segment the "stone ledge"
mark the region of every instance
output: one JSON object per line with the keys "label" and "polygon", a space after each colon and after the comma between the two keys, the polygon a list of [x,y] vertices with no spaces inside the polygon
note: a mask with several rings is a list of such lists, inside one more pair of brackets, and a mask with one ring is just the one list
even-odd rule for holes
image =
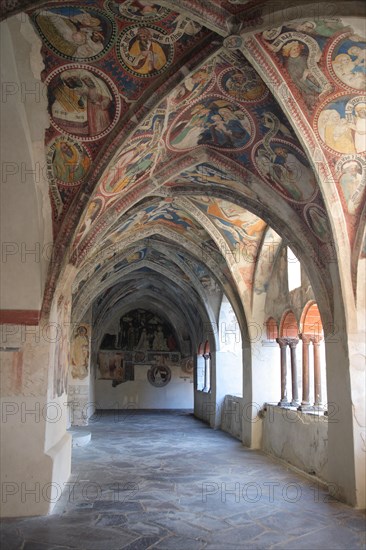
{"label": "stone ledge", "polygon": [[90,441],[91,439],[91,432],[83,430],[79,430],[71,429],[73,430],[68,430],[68,432],[72,437],[72,447],[86,446]]}

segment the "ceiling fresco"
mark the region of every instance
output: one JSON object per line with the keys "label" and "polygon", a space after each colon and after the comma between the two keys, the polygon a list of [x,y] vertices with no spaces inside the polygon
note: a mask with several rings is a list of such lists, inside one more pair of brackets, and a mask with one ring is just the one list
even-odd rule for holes
{"label": "ceiling fresco", "polygon": [[46,144],[50,191],[54,215],[54,232],[56,233],[77,192],[82,186],[90,172],[90,167],[114,128],[138,102],[157,79],[174,67],[179,68],[180,60],[197,46],[209,32],[198,23],[166,8],[137,1],[117,2],[91,2],[71,3],[50,3],[29,12],[33,25],[43,42],[44,71],[42,76],[47,86],[50,126],[46,134]]}
{"label": "ceiling fresco", "polygon": [[147,118],[131,137],[126,148],[116,155],[101,178],[77,235],[75,243],[78,247],[78,258],[83,252],[83,247],[91,247],[90,235],[95,242],[99,231],[105,233],[112,210],[118,218],[119,209],[125,210],[130,197],[131,204],[163,186],[174,187],[189,179],[189,184],[200,183],[207,186],[207,190],[217,183],[230,190],[231,186],[230,177],[220,175],[220,169],[208,164],[193,168],[199,175],[192,174],[192,169],[175,171],[180,162],[192,163],[192,159],[183,155],[202,150],[217,151],[231,159],[239,168],[244,167],[286,200],[297,212],[301,212],[304,221],[316,239],[325,243],[330,235],[322,198],[318,190],[317,181],[306,155],[291,126],[261,78],[239,53],[235,55],[223,52],[190,76],[159,104],[153,114]]}
{"label": "ceiling fresco", "polygon": [[365,164],[366,142],[365,138],[366,118],[366,81],[365,62],[366,38],[340,19],[320,19],[316,21],[299,21],[268,30],[256,35],[255,38],[278,69],[285,77],[294,96],[315,134],[333,175],[348,223],[348,229],[351,242],[355,239],[358,220],[365,198],[366,177]]}
{"label": "ceiling fresco", "polygon": [[71,264],[78,270],[73,286],[73,310],[78,317],[95,298],[99,313],[115,305],[147,291],[147,280],[156,275],[164,280],[166,291],[154,283],[148,292],[155,299],[180,289],[175,302],[183,307],[185,293],[192,302],[208,303],[210,293],[225,292],[239,317],[252,304],[254,295],[266,292],[272,264],[262,259],[267,239],[277,248],[283,237],[287,243],[295,239],[304,255],[314,249],[311,261],[319,271],[319,286],[329,284],[329,255],[333,240],[333,205],[351,254],[359,256],[366,189],[365,126],[366,122],[365,71],[366,38],[347,19],[301,15],[286,20],[265,2],[236,0],[212,1],[185,0],[153,2],[140,0],[92,0],[85,3],[14,1],[12,10],[26,8],[35,31],[41,39],[44,70],[41,77],[47,88],[49,126],[44,136],[55,242],[61,251],[49,273],[44,306],[48,308],[56,282],[64,267]]}

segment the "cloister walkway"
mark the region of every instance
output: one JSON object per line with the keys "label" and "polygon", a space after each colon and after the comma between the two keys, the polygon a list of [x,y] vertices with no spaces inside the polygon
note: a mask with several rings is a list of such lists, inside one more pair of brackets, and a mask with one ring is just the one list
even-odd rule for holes
{"label": "cloister walkway", "polygon": [[34,518],[16,518],[3,520],[1,531],[1,550],[62,550],[75,549],[96,550],[197,549],[217,550],[240,549],[360,549],[365,547],[365,514],[333,500],[324,489],[260,452],[248,450],[238,441],[223,432],[213,430],[187,412],[105,411],[95,416],[88,428],[93,436],[88,446],[74,448],[72,475],[51,516]]}

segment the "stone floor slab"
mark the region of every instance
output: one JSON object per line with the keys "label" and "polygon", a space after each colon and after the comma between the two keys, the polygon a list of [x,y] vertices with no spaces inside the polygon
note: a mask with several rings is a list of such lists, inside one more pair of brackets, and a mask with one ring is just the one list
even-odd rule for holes
{"label": "stone floor slab", "polygon": [[97,415],[89,427],[92,437],[89,446],[73,448],[71,484],[74,490],[63,493],[52,515],[45,517],[4,519],[0,529],[1,550],[242,550],[292,550],[365,549],[365,515],[330,498],[323,486],[319,486],[258,451],[246,450],[240,442],[222,432],[213,430],[187,413],[171,412],[139,412],[119,417],[113,412]]}

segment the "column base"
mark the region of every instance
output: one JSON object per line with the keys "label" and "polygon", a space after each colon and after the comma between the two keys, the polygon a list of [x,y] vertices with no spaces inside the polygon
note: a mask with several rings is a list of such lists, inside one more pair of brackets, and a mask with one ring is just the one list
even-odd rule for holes
{"label": "column base", "polygon": [[290,406],[290,403],[286,400],[288,399],[285,399],[281,400],[278,404],[278,406],[286,407]]}
{"label": "column base", "polygon": [[322,404],[314,404],[313,406],[313,410],[315,411],[324,412],[325,410],[325,406]]}
{"label": "column base", "polygon": [[290,406],[298,408],[300,404],[299,401],[296,401],[292,400],[290,404]]}
{"label": "column base", "polygon": [[302,411],[304,412],[313,410],[313,406],[309,403],[311,402],[304,402],[306,403],[302,403],[298,406],[297,410]]}

